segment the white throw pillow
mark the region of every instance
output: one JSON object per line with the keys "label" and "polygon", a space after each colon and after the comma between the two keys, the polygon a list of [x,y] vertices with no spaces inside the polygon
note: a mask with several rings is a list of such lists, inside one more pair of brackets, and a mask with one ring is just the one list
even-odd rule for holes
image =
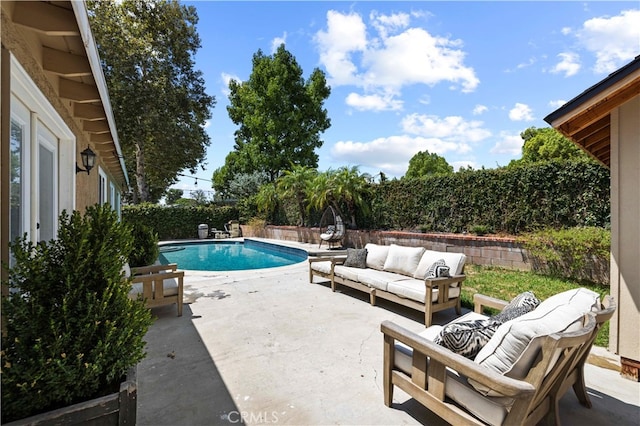
{"label": "white throw pillow", "polygon": [[413,276],[423,254],[425,249],[422,247],[410,247],[391,244],[383,269],[386,271],[397,273],[409,276]]}
{"label": "white throw pillow", "polygon": [[[584,288],[578,288],[557,294],[545,300],[535,309],[528,313],[503,324],[498,328],[492,338],[480,351],[475,358],[475,362],[503,375],[514,378],[521,379],[525,377],[529,370],[539,347],[538,337],[566,331],[580,321],[583,315],[599,305],[599,294]],[[471,384],[480,392],[490,395],[494,394],[489,389],[470,380]]]}
{"label": "white throw pillow", "polygon": [[365,244],[365,249],[367,250],[366,263],[367,268],[370,268],[378,270],[383,270],[384,266],[390,247],[371,243]]}

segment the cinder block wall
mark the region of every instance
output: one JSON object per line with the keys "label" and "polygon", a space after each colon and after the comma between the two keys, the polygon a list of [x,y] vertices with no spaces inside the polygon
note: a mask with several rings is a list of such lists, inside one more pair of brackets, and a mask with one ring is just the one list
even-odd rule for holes
{"label": "cinder block wall", "polygon": [[[511,269],[528,271],[533,269],[527,253],[521,246],[515,238],[488,236],[479,236],[464,234],[436,234],[389,231],[375,231],[347,230],[344,247],[362,248],[368,243],[372,243],[386,245],[395,244],[407,246],[421,246],[427,249],[446,252],[461,252],[467,255],[467,264],[490,265]],[[288,226],[267,226],[258,230],[248,226],[242,226],[243,237],[258,237],[315,244],[319,244],[320,229],[316,228],[307,228]]]}

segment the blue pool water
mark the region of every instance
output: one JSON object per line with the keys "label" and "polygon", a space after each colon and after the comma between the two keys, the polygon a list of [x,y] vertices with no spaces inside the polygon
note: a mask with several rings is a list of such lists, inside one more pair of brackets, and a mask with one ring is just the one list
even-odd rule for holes
{"label": "blue pool water", "polygon": [[221,271],[259,269],[290,265],[296,263],[304,261],[307,257],[306,251],[299,249],[281,246],[253,240],[245,240],[244,243],[239,241],[213,241],[189,243],[173,243],[160,246],[160,253],[159,260],[161,264],[177,263],[178,268],[186,270]]}

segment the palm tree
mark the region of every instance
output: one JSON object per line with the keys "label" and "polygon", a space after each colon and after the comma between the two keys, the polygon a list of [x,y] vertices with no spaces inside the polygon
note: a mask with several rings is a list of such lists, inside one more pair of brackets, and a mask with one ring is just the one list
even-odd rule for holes
{"label": "palm tree", "polygon": [[296,201],[299,214],[298,225],[303,226],[305,222],[305,213],[308,209],[308,189],[318,172],[311,167],[298,165],[293,165],[292,170],[284,171],[283,175],[277,180],[277,190],[282,198],[290,198]]}
{"label": "palm tree", "polygon": [[349,167],[344,166],[334,171],[329,169],[327,172],[317,174],[309,189],[309,200],[312,207],[322,210],[330,205],[340,212],[340,205],[346,206],[350,217],[350,226],[357,229],[356,218],[356,209],[359,208],[365,212],[369,212],[369,206],[365,203],[364,195],[370,190],[366,174],[361,175],[357,166]]}
{"label": "palm tree", "polygon": [[350,216],[350,224],[352,228],[357,228],[356,219],[356,211],[358,207],[365,212],[369,212],[369,207],[365,202],[364,196],[369,190],[367,175],[359,173],[359,168],[356,166],[349,167],[343,166],[331,175],[331,185],[333,189],[333,196],[342,202],[346,207]]}
{"label": "palm tree", "polygon": [[267,183],[260,186],[259,190],[255,197],[256,204],[259,212],[264,213],[267,219],[273,219],[274,213],[278,207],[279,201],[275,185],[272,183]]}

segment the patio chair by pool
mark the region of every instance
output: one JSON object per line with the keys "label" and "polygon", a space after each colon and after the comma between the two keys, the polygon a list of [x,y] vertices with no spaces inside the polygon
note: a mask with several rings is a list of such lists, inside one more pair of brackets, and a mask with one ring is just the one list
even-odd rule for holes
{"label": "patio chair by pool", "polygon": [[330,206],[324,212],[320,222],[321,233],[319,246],[320,248],[323,242],[327,242],[332,249],[335,243],[341,243],[345,235],[345,226],[340,215],[336,213],[335,209]]}
{"label": "patio chair by pool", "polygon": [[134,299],[141,296],[145,301],[145,305],[149,308],[171,304],[177,304],[177,312],[178,316],[182,316],[183,302],[183,291],[184,271],[178,271],[176,263],[165,265],[154,265],[130,268],[129,274],[127,274],[128,265],[125,265],[125,276],[132,276],[133,278],[131,289],[129,293],[129,297]]}

